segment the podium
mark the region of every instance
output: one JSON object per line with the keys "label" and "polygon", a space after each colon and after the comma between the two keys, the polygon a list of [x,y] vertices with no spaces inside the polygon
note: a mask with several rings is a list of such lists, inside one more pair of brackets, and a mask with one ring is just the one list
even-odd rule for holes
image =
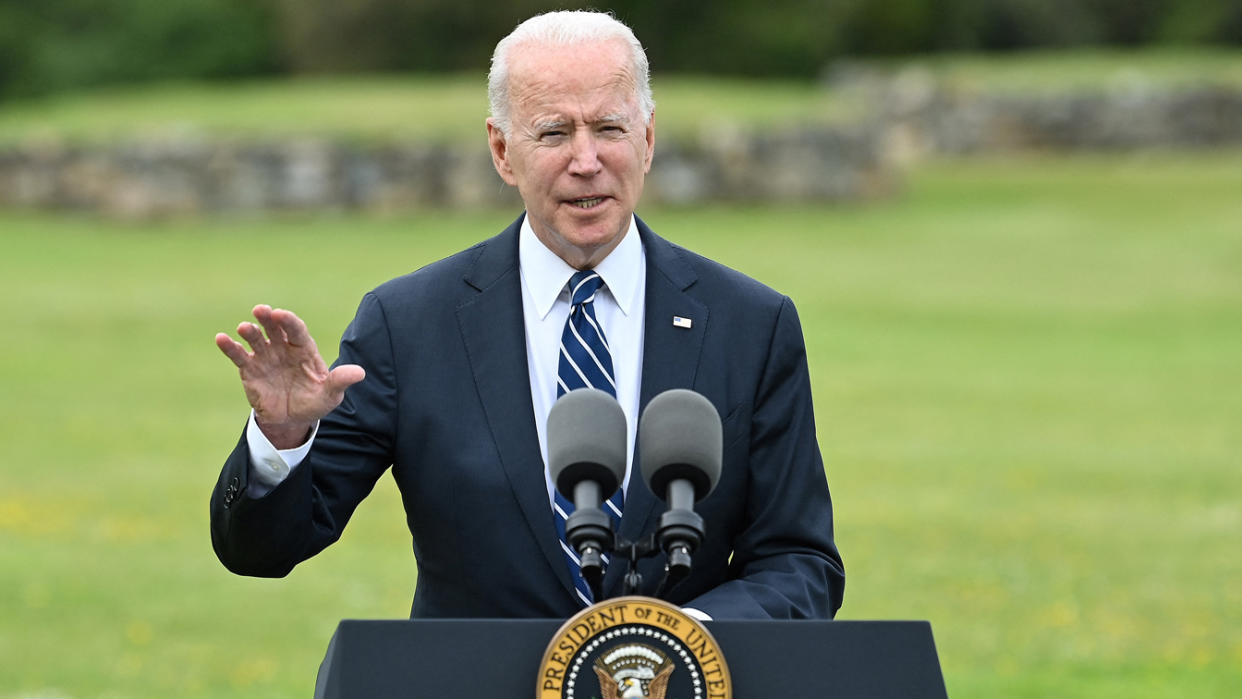
{"label": "podium", "polygon": [[[318,673],[316,699],[469,697],[473,699],[534,698],[538,668],[546,646],[563,623],[559,620],[437,620],[345,620],[339,623]],[[928,621],[713,621],[705,624],[723,651],[732,679],[733,695],[741,699],[883,698],[948,698]]]}

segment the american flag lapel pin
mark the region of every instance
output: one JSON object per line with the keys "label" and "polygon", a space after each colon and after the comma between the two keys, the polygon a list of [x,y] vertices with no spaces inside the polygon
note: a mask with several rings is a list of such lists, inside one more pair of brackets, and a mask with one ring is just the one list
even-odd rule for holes
{"label": "american flag lapel pin", "polygon": [[674,315],[672,321],[673,325],[679,328],[690,329],[692,326],[692,319]]}

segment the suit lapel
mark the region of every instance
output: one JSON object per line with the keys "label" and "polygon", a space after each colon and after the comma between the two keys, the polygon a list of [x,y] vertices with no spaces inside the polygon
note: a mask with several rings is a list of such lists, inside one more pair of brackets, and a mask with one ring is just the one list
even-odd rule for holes
{"label": "suit lapel", "polygon": [[478,293],[464,301],[457,309],[459,325],[476,385],[502,465],[530,531],[568,595],[574,595],[573,586],[554,527],[545,484],[544,467],[534,422],[527,361],[520,278],[517,257],[519,220],[499,236],[480,246],[479,256],[465,279]]}
{"label": "suit lapel", "polygon": [[[647,260],[645,299],[644,340],[640,397],[640,411],[659,393],[672,388],[688,388],[693,387],[708,320],[708,307],[686,292],[698,278],[677,248],[657,236],[639,219],[638,226]],[[662,501],[652,493],[642,479],[639,461],[636,454],[620,529],[621,538],[633,542],[656,528],[662,508],[656,506]],[[605,595],[615,594],[620,587],[624,565],[610,565],[604,581]],[[689,320],[689,328],[682,322],[674,324],[674,317]]]}

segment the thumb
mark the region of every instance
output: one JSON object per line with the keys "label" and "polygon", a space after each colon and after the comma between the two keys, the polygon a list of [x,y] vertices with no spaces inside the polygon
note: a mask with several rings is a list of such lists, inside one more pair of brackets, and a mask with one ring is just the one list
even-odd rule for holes
{"label": "thumb", "polygon": [[335,397],[342,395],[347,388],[365,379],[365,371],[361,366],[353,364],[343,364],[332,369],[327,377],[326,386],[329,392]]}

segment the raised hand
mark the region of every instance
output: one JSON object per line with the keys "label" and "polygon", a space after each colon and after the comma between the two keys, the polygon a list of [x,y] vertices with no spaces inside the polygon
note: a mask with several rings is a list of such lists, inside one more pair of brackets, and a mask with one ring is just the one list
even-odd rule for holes
{"label": "raised hand", "polygon": [[242,322],[237,329],[237,334],[249,344],[251,351],[224,332],[215,336],[216,345],[238,368],[247,399],[255,411],[257,424],[277,449],[294,448],[304,442],[315,423],[342,402],[345,390],[365,377],[365,371],[358,365],[341,365],[329,370],[304,322],[291,311],[258,304],[252,312],[258,323]]}

